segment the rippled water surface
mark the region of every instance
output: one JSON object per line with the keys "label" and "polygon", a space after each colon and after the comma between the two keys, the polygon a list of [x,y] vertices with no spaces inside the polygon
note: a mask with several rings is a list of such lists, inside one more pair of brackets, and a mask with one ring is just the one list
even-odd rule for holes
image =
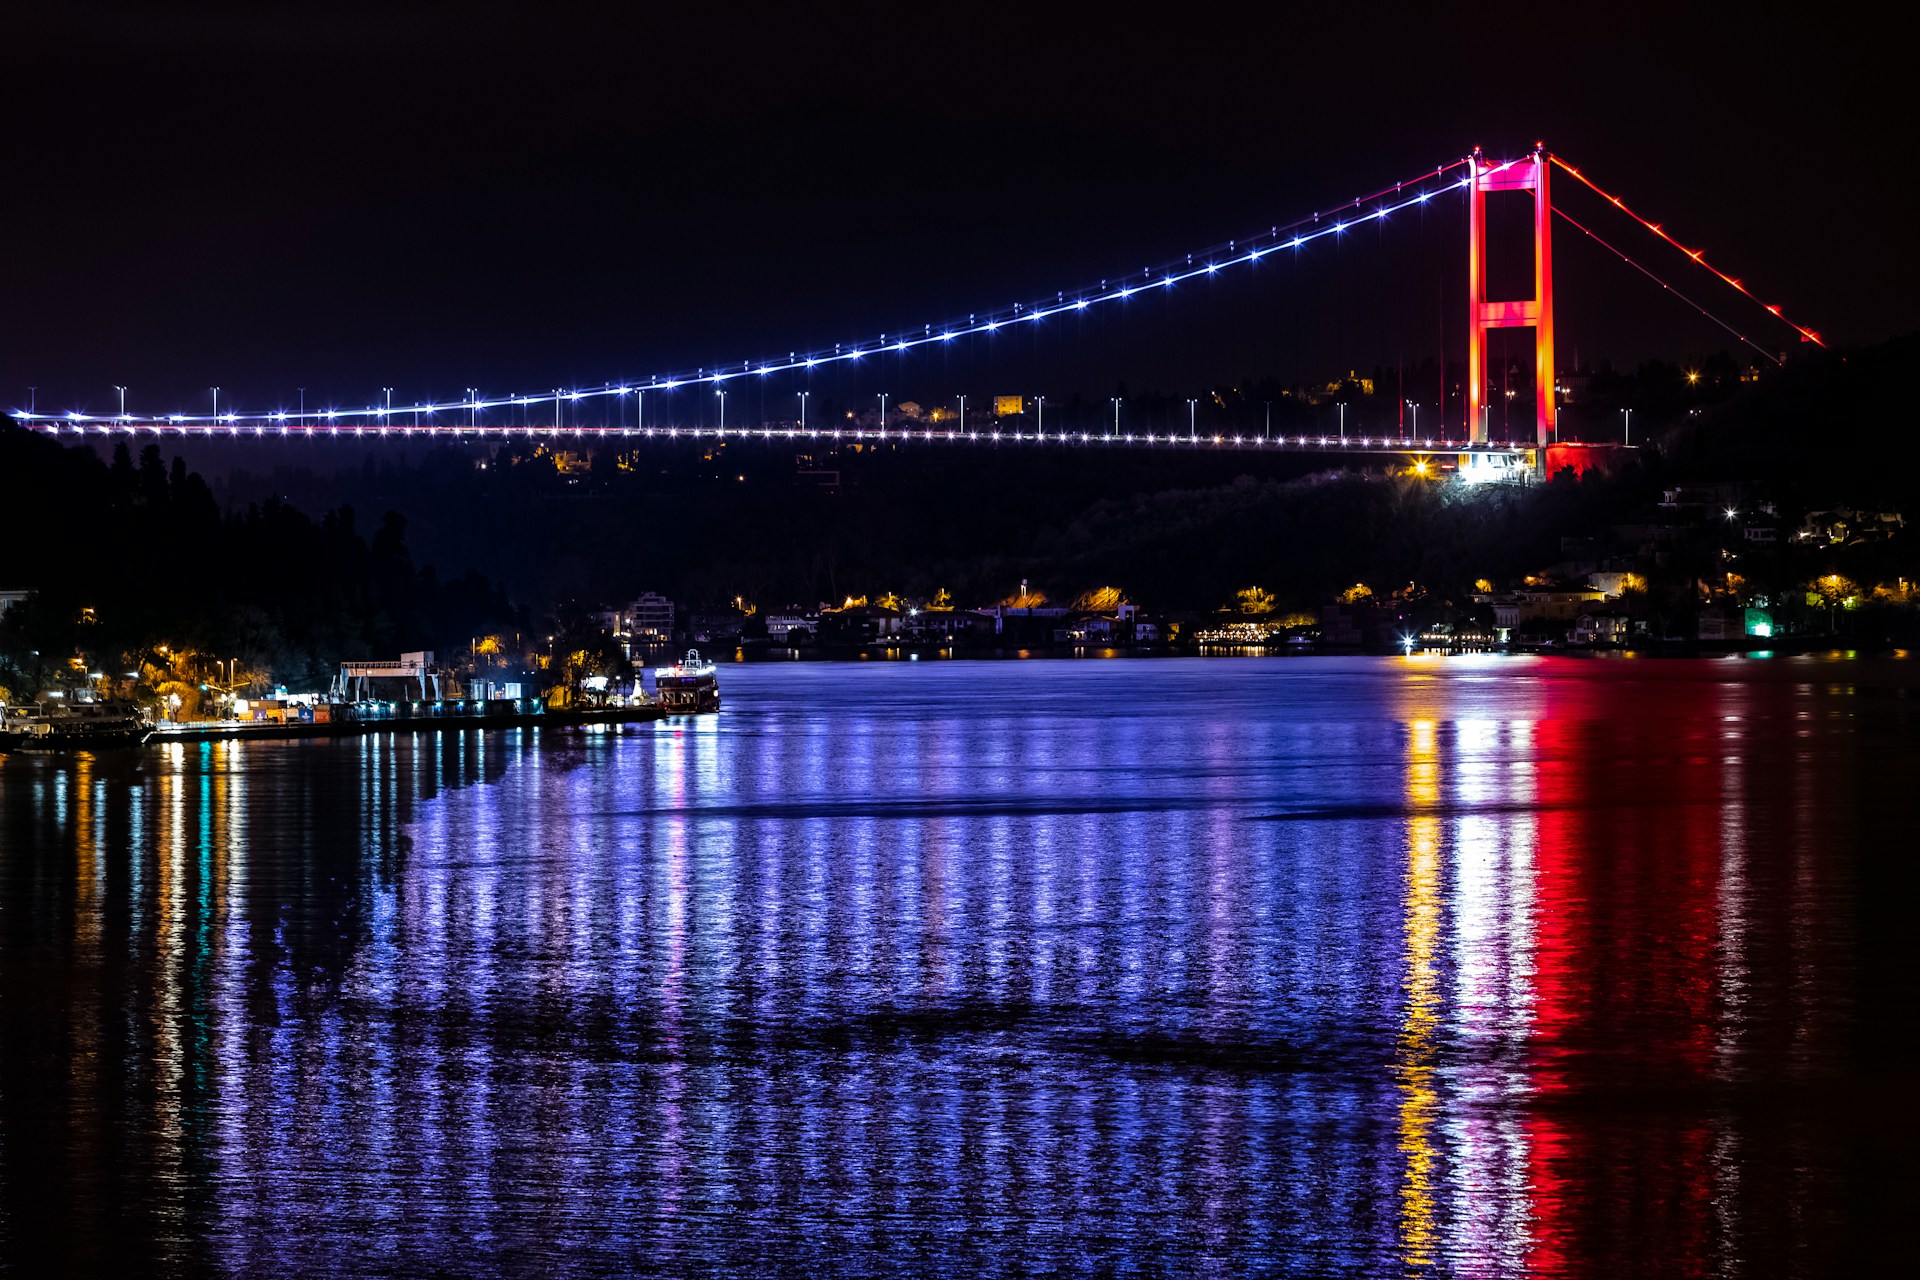
{"label": "rippled water surface", "polygon": [[760,666],[723,670],[724,713],[612,732],[534,730],[164,748],[97,760],[0,757],[0,1267],[21,1274],[726,1274],[1827,1275],[1902,1257],[1912,1215],[1915,848],[1920,848],[1920,696],[1907,663],[1310,660]]}

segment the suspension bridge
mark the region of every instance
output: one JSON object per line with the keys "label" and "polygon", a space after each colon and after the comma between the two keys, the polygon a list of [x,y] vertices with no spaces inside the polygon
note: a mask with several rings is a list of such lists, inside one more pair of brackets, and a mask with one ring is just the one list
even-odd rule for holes
{"label": "suspension bridge", "polygon": [[[159,435],[267,440],[444,438],[472,442],[512,438],[799,442],[974,446],[1020,445],[1260,452],[1417,455],[1456,452],[1476,471],[1529,470],[1558,437],[1553,231],[1557,219],[1771,362],[1779,358],[1745,328],[1673,284],[1646,262],[1553,202],[1554,174],[1587,188],[1634,229],[1678,252],[1709,283],[1805,342],[1824,345],[1818,332],[1788,319],[1780,306],[1763,303],[1746,285],[1541,144],[1529,155],[1494,162],[1479,151],[1260,233],[1079,289],[1054,289],[1052,297],[922,325],[918,332],[872,334],[819,349],[589,388],[492,395],[470,387],[461,399],[394,404],[389,388],[378,406],[259,410],[220,405],[216,387],[206,411],[129,412],[124,397],[113,415],[13,409],[14,419],[36,430],[64,436]],[[1116,397],[1113,422],[1099,430],[1046,428],[1044,396],[1032,426],[968,425],[963,395],[957,419],[942,427],[889,418],[884,394],[872,426],[808,423],[806,392],[796,393],[796,418],[726,424],[726,392],[746,383],[858,366],[862,361],[973,342],[1059,317],[1127,306],[1143,306],[1189,282],[1253,271],[1365,226],[1392,227],[1400,215],[1449,198],[1466,203],[1467,351],[1461,413],[1424,434],[1415,431],[1294,433],[1201,431],[1189,415],[1189,430],[1126,430]],[[1531,196],[1532,288],[1530,297],[1495,299],[1488,296],[1488,194],[1521,192]],[[1488,334],[1513,327],[1533,331],[1533,408],[1529,430],[1496,440],[1490,410]],[[714,391],[720,415],[717,426],[658,421],[661,396],[689,389]],[[598,425],[580,422],[596,406],[603,415]],[[647,421],[648,393],[655,394],[655,421]]]}

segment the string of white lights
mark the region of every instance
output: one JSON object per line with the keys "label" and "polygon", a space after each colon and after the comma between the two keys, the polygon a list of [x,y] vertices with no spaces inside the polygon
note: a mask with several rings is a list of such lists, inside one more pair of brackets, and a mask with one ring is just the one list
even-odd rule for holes
{"label": "string of white lights", "polygon": [[[1464,439],[1385,435],[1373,436],[1135,432],[961,430],[934,428],[834,428],[758,427],[510,426],[485,424],[475,427],[382,426],[360,423],[323,430],[341,438],[405,438],[453,433],[475,440],[516,438],[593,440],[630,439],[704,441],[791,441],[888,444],[934,443],[1186,448],[1367,453],[1451,452],[1483,447]],[[252,420],[230,423],[181,425],[181,433],[227,438],[306,436],[314,428]],[[110,435],[153,429],[149,424],[112,421],[79,429]],[[1492,442],[1493,449],[1531,446]]]}
{"label": "string of white lights", "polygon": [[[927,323],[919,335],[886,334],[803,355],[791,351],[784,359],[744,360],[737,365],[580,390],[557,389],[543,394],[516,394],[451,401],[305,411],[170,413],[161,415],[12,412],[16,419],[31,425],[84,430],[88,424],[172,427],[259,424],[307,429],[405,418],[413,429],[472,432],[484,429],[477,416],[492,410],[559,406],[592,399],[708,385],[718,390],[730,381],[820,368],[1001,331],[1175,287],[1237,267],[1255,265],[1278,252],[1301,249],[1314,242],[1431,202],[1436,195],[1467,188],[1470,178],[1444,181],[1446,173],[1467,163],[1464,158],[1338,206],[1344,216],[1316,212],[1244,241],[1233,240],[1145,270],[1118,283],[1103,279],[1097,286],[1057,291],[1053,303],[1020,304],[937,326]],[[476,420],[469,425],[430,423],[433,414],[468,413]],[[1520,161],[1507,160],[1483,171],[1494,174]]]}

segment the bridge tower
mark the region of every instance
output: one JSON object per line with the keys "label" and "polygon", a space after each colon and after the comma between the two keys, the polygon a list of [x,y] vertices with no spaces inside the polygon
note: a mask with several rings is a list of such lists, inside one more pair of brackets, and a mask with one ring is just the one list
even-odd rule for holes
{"label": "bridge tower", "polygon": [[[1530,159],[1505,166],[1488,166],[1477,146],[1469,159],[1469,255],[1468,438],[1475,443],[1487,443],[1489,431],[1485,401],[1487,390],[1487,330],[1495,328],[1532,327],[1535,331],[1536,430],[1538,447],[1546,448],[1554,433],[1556,416],[1551,243],[1550,160],[1541,143]],[[1527,190],[1534,195],[1534,288],[1531,300],[1486,301],[1486,232],[1485,199],[1487,192]]]}

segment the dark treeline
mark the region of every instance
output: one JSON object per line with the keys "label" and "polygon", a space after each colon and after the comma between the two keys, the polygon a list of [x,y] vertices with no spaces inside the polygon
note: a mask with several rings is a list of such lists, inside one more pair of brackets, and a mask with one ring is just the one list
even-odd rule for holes
{"label": "dark treeline", "polygon": [[0,684],[30,693],[82,654],[97,668],[117,663],[134,670],[161,648],[198,659],[197,674],[210,674],[213,662],[238,659],[241,670],[299,687],[324,686],[338,661],[413,648],[465,645],[473,634],[526,625],[498,586],[476,573],[446,581],[411,560],[402,517],[391,512],[364,535],[351,508],[333,510],[317,521],[275,500],[222,513],[204,479],[150,444],[135,459],[123,442],[108,463],[86,448],[68,448],[8,424],[0,425],[0,475],[7,476],[13,529],[0,546],[0,589],[35,592],[0,621]]}
{"label": "dark treeline", "polygon": [[[1357,581],[1460,594],[1477,578],[1508,579],[1561,558],[1561,538],[1593,535],[1657,499],[1663,486],[1691,479],[1745,481],[1781,501],[1783,518],[1835,503],[1899,505],[1912,486],[1906,467],[1877,464],[1898,437],[1917,344],[1911,339],[1845,357],[1810,353],[1757,383],[1743,383],[1732,360],[1708,361],[1693,384],[1679,365],[1649,365],[1631,374],[1595,373],[1590,391],[1608,415],[1636,403],[1635,440],[1665,443],[1615,475],[1515,489],[1471,489],[1385,472],[1407,460],[1356,457],[1342,473],[1325,456],[1048,446],[907,444],[871,449],[778,441],[604,443],[582,436],[435,450],[411,462],[344,444],[313,444],[300,464],[232,480],[238,498],[280,494],[307,510],[349,503],[404,512],[423,559],[504,577],[515,597],[543,610],[573,602],[619,603],[652,589],[694,606],[744,599],[775,608],[893,592],[922,597],[944,588],[963,606],[1006,598],[1025,580],[1059,600],[1094,586],[1116,585],[1151,608],[1213,609],[1247,585],[1260,585],[1291,606],[1312,604]],[[1262,428],[1269,388],[1251,382],[1238,393],[1221,392],[1244,431]],[[1298,401],[1275,403],[1275,429],[1297,429]]]}
{"label": "dark treeline", "polygon": [[[877,449],[796,441],[608,442],[569,435],[436,448],[414,458],[346,443],[248,443],[284,462],[270,473],[235,472],[223,482],[226,512],[197,476],[153,447],[111,460],[10,428],[0,435],[0,464],[12,482],[16,534],[0,552],[0,589],[37,588],[42,599],[6,623],[8,653],[126,652],[160,642],[259,663],[290,683],[318,681],[339,659],[420,647],[453,649],[486,632],[531,632],[526,607],[543,617],[659,591],[692,608],[743,599],[770,610],[887,593],[926,599],[942,588],[963,608],[1008,598],[1023,580],[1057,600],[1112,585],[1152,610],[1213,610],[1255,585],[1289,609],[1323,603],[1354,583],[1462,600],[1479,578],[1509,584],[1565,557],[1566,539],[1604,537],[1611,526],[1652,510],[1664,487],[1692,480],[1740,482],[1790,529],[1805,511],[1843,505],[1912,512],[1915,482],[1902,445],[1920,338],[1848,354],[1808,353],[1757,382],[1741,382],[1731,364],[1711,371],[1711,396],[1690,397],[1678,365],[1638,370],[1636,439],[1658,444],[1610,475],[1560,476],[1527,488],[1467,487],[1406,473],[1406,457],[1347,459],[1251,452],[892,443]],[[1861,563],[1819,566],[1873,582],[1914,577],[1907,538],[1848,553]],[[1676,600],[1724,566],[1674,556],[1660,567]],[[1749,558],[1741,572],[1776,576],[1782,589],[1814,566],[1784,554]],[[354,510],[390,513],[366,529]],[[1648,388],[1665,390],[1658,411],[1646,409]],[[1596,378],[1610,397],[1630,384]]]}

